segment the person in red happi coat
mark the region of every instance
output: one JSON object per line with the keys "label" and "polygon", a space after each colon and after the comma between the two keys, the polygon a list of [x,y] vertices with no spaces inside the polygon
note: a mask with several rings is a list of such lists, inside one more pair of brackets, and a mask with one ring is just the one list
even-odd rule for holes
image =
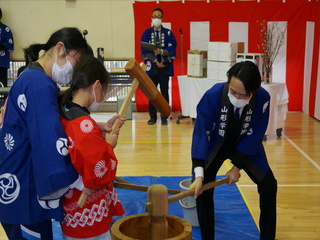
{"label": "person in red happi coat", "polygon": [[[111,239],[110,234],[110,225],[112,222],[112,217],[122,215],[124,211],[112,184],[113,180],[115,179],[118,161],[113,150],[117,143],[119,131],[114,134],[110,133],[112,126],[116,119],[120,119],[120,127],[124,122],[126,117],[118,115],[112,118],[105,124],[95,122],[90,116],[90,111],[95,111],[104,100],[108,84],[110,80],[109,74],[101,62],[93,56],[89,55],[81,59],[74,72],[70,87],[60,98],[61,110],[61,121],[69,140],[68,147],[73,166],[82,178],[83,185],[72,189],[63,197],[64,220],[61,224],[63,232],[63,236],[65,240],[76,239]],[[76,204],[83,190],[89,195],[86,200],[84,206],[81,208]]]}

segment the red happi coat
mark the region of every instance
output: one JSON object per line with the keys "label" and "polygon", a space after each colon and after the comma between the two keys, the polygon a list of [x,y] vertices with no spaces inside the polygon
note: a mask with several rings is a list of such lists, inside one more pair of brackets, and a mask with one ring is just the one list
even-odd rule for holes
{"label": "red happi coat", "polygon": [[102,138],[102,133],[99,127],[93,119],[88,116],[82,116],[69,120],[65,118],[61,117],[61,121],[69,139],[69,150],[72,163],[77,171],[81,176],[85,187],[97,190],[90,196],[89,195],[82,209],[77,206],[77,202],[82,192],[74,188],[69,191],[63,198],[64,220],[61,225],[65,235],[75,238],[87,238],[97,236],[106,232],[110,229],[110,225],[112,221],[112,216],[118,216],[123,215],[124,211],[112,184],[115,177],[118,162],[111,145]]}

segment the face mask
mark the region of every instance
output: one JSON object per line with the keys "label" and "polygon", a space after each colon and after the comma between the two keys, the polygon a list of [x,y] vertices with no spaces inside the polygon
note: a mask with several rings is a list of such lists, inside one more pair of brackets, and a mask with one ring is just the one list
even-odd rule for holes
{"label": "face mask", "polygon": [[[96,102],[96,97],[95,92],[93,89],[94,101],[88,109],[90,113],[91,112],[96,111],[103,102],[104,101],[100,102]],[[101,88],[102,90],[102,87],[100,83]]]}
{"label": "face mask", "polygon": [[234,107],[238,108],[242,108],[249,103],[250,99],[238,99],[229,92],[228,91],[228,96],[230,101]]}
{"label": "face mask", "polygon": [[153,20],[152,18],[152,22],[153,26],[157,28],[161,26],[162,20],[157,18],[154,18]]}
{"label": "face mask", "polygon": [[57,83],[65,85],[69,83],[71,81],[73,70],[72,64],[68,60],[67,55],[66,57],[66,62],[64,65],[60,66],[57,64],[57,58],[59,57],[56,57],[55,62],[53,65],[52,70],[52,79]]}

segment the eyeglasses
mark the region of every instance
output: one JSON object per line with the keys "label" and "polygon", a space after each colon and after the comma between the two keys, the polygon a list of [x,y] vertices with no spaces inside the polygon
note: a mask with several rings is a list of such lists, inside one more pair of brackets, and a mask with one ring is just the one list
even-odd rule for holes
{"label": "eyeglasses", "polygon": [[152,18],[155,19],[155,18],[162,19],[162,16],[160,15],[153,15]]}

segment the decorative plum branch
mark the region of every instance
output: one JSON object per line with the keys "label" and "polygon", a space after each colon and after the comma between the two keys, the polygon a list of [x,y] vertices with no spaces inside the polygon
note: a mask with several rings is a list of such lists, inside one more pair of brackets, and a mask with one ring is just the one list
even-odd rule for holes
{"label": "decorative plum branch", "polygon": [[272,66],[277,56],[281,46],[284,44],[285,40],[285,36],[287,28],[281,29],[278,26],[278,22],[273,22],[269,23],[264,20],[263,21],[259,23],[259,29],[260,33],[261,43],[258,47],[261,52],[262,50],[263,56],[262,54],[264,73],[266,82],[269,83],[270,76],[272,68]]}

